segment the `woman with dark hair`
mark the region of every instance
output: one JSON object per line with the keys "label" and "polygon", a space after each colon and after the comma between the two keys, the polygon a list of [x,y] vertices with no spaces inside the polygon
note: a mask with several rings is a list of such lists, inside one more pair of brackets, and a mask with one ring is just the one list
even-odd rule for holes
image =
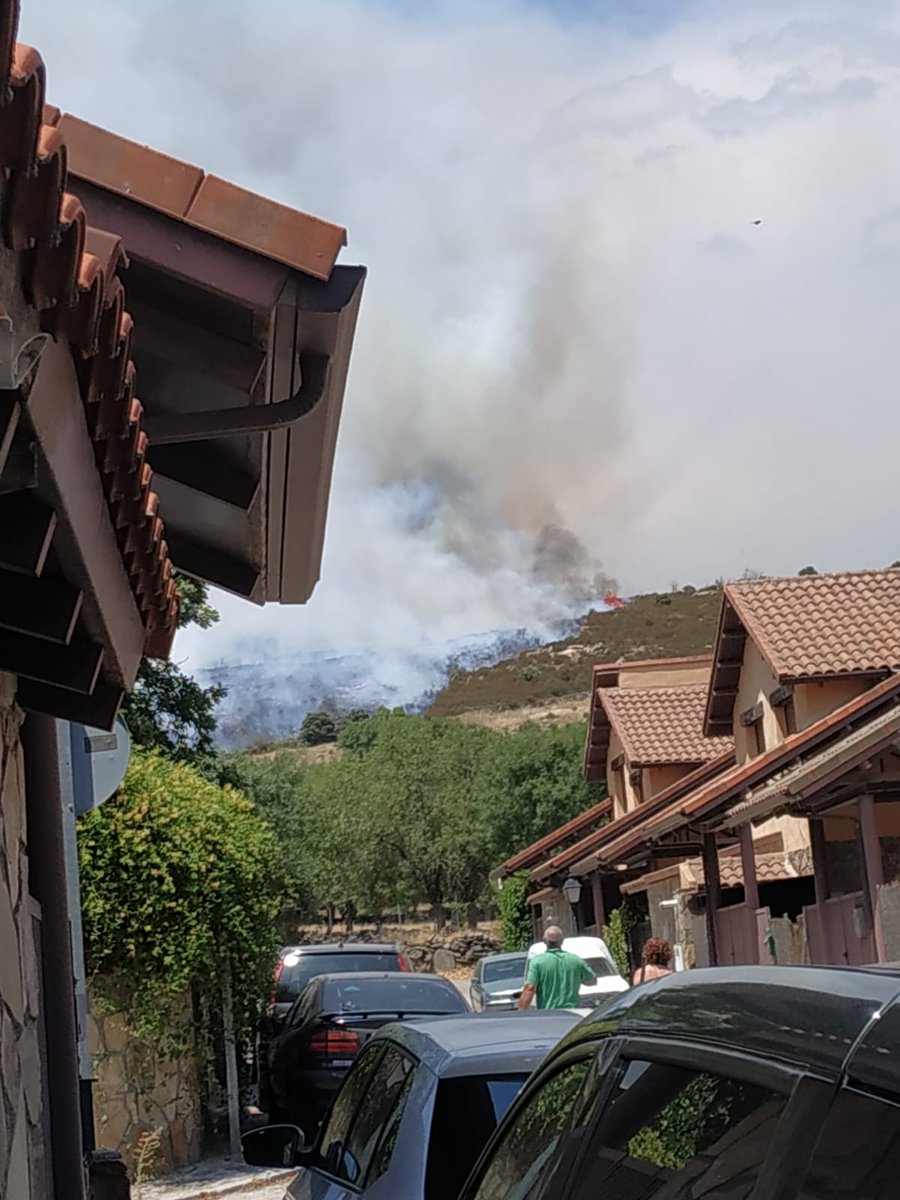
{"label": "woman with dark hair", "polygon": [[642,953],[642,966],[634,972],[633,981],[633,986],[668,975],[672,972],[671,964],[673,955],[670,945],[662,938],[652,937],[645,943]]}

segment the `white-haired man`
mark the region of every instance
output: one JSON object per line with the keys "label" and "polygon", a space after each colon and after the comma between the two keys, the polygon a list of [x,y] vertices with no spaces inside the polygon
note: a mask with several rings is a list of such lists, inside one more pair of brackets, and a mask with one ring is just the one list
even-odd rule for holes
{"label": "white-haired man", "polygon": [[519,1009],[528,1009],[536,995],[538,1008],[545,1009],[579,1008],[579,989],[582,984],[594,984],[597,977],[584,960],[577,955],[562,949],[564,934],[558,926],[552,925],[545,930],[544,939],[546,951],[533,957],[529,965],[526,980],[518,1005]]}

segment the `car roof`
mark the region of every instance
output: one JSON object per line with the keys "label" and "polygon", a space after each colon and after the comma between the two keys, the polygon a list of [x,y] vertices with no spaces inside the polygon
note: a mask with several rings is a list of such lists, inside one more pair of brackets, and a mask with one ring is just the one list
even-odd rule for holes
{"label": "car roof", "polygon": [[900,996],[900,980],[883,972],[843,968],[792,966],[775,967],[735,966],[679,972],[616,995],[590,1016],[566,1040],[566,1044],[606,1034],[688,1040],[754,1054],[834,1075],[839,1074],[868,1027]]}
{"label": "car roof", "polygon": [[324,953],[337,953],[341,952],[354,953],[366,952],[377,953],[399,953],[397,944],[387,943],[376,943],[336,942],[336,943],[284,946],[280,949],[279,953],[282,958],[293,955],[302,955]]}
{"label": "car roof", "polygon": [[398,984],[405,984],[412,981],[439,982],[453,989],[453,983],[440,975],[426,973],[406,972],[364,971],[362,972],[343,972],[323,973],[313,978],[320,982],[335,982],[344,985],[357,981],[377,980]]}
{"label": "car roof", "polygon": [[393,1023],[380,1029],[371,1041],[389,1039],[403,1046],[440,1077],[477,1074],[503,1067],[506,1073],[531,1072],[559,1040],[579,1022],[579,1015],[567,1010],[531,1010],[520,1012],[494,1013],[471,1013],[441,1017],[413,1017],[401,1023]]}

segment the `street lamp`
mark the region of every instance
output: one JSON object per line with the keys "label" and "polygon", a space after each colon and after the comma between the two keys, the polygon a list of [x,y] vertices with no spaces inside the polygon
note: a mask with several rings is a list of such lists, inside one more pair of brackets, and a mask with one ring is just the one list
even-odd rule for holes
{"label": "street lamp", "polygon": [[580,880],[574,877],[569,877],[564,883],[562,887],[563,894],[571,907],[574,931],[577,935],[579,926],[577,908],[581,896],[582,886]]}

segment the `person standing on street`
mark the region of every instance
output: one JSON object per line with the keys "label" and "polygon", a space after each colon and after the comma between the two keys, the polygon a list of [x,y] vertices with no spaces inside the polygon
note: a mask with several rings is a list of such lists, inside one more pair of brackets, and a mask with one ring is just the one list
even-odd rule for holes
{"label": "person standing on street", "polygon": [[668,943],[663,939],[655,937],[649,939],[644,945],[642,953],[642,966],[634,972],[633,986],[637,986],[645,982],[663,977],[672,973],[672,951]]}
{"label": "person standing on street", "polygon": [[528,967],[526,982],[521,994],[518,1006],[520,1010],[528,1009],[536,995],[538,1009],[562,1009],[579,1007],[579,989],[582,984],[594,984],[597,977],[584,960],[577,955],[562,949],[564,934],[558,926],[551,926],[546,929],[544,936],[546,951],[533,957]]}

